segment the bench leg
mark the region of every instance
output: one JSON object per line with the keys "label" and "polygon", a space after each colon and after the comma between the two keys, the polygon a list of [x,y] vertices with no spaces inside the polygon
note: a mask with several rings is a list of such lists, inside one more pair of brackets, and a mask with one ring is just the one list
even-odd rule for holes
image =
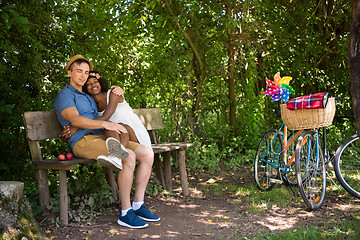
{"label": "bench leg", "polygon": [[64,225],[68,225],[68,203],[67,184],[67,179],[66,170],[59,170],[59,176],[60,194],[60,216],[61,224]]}
{"label": "bench leg", "polygon": [[179,168],[180,178],[183,194],[184,197],[188,197],[189,195],[189,189],[188,185],[186,168],[185,159],[185,149],[182,149],[178,150],[178,158]]}
{"label": "bench leg", "polygon": [[165,186],[164,176],[163,171],[161,165],[161,163],[158,152],[157,154],[154,155],[154,168],[156,176],[159,180],[162,185]]}
{"label": "bench leg", "polygon": [[43,169],[39,170],[36,170],[35,173],[37,181],[37,184],[39,192],[39,197],[40,205],[43,209],[44,214],[45,213],[48,212],[48,208],[50,200],[50,195],[48,181],[48,171]]}
{"label": "bench leg", "polygon": [[103,168],[105,177],[110,186],[113,190],[114,194],[115,192],[116,194],[119,198],[120,199],[119,191],[118,190],[118,186],[116,182],[114,174],[112,169],[105,167]]}
{"label": "bench leg", "polygon": [[170,152],[164,152],[163,154],[164,162],[163,167],[164,171],[164,175],[165,185],[166,190],[172,190],[172,180],[171,165],[170,156]]}

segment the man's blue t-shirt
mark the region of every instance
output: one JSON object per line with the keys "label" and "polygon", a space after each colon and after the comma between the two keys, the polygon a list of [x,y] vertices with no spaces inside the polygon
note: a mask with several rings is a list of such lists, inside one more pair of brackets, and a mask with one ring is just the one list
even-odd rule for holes
{"label": "man's blue t-shirt", "polygon": [[[61,114],[62,111],[70,107],[76,107],[78,112],[80,116],[87,117],[94,120],[98,115],[97,106],[95,101],[92,97],[85,93],[80,91],[68,84],[68,85],[59,92],[54,101],[53,105],[56,111],[57,117],[62,126],[69,126],[72,124],[64,118]],[[72,148],[82,137],[91,133],[95,135],[99,135],[104,134],[103,129],[79,129],[75,134],[70,137],[69,143]]]}

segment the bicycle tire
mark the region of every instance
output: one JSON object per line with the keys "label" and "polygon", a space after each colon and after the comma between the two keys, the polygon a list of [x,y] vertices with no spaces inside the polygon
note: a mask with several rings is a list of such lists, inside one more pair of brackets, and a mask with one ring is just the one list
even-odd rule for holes
{"label": "bicycle tire", "polygon": [[277,134],[276,136],[277,131],[271,130],[264,135],[259,143],[255,158],[254,167],[254,176],[255,182],[257,186],[260,190],[265,191],[272,189],[275,184],[275,179],[279,179],[278,165],[282,157],[283,148],[281,135]]}
{"label": "bicycle tire", "polygon": [[355,134],[349,138],[342,143],[339,147],[336,152],[334,165],[336,177],[344,189],[352,195],[360,199],[360,183],[359,179],[360,175],[360,143],[359,139],[360,139],[358,134]]}
{"label": "bicycle tire", "polygon": [[[322,205],[324,201],[326,192],[326,172],[323,154],[320,146],[321,145],[317,144],[315,133],[306,129],[299,137],[296,147],[295,162],[295,166],[297,181],[300,193],[305,203],[311,210],[315,210],[319,209]],[[317,150],[319,153],[319,157],[317,160]]]}

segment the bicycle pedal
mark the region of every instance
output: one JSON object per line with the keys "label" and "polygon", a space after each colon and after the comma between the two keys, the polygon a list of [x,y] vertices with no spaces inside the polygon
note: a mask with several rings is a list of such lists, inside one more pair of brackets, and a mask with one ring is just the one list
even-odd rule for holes
{"label": "bicycle pedal", "polygon": [[271,183],[282,184],[283,184],[283,181],[278,179],[273,179],[271,178],[269,179]]}

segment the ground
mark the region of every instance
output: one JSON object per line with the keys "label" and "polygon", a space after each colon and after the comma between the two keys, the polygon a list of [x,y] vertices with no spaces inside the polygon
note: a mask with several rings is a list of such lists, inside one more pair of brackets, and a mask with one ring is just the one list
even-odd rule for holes
{"label": "ground", "polygon": [[[252,170],[246,166],[234,171],[224,171],[214,174],[204,172],[200,173],[189,173],[189,181],[191,194],[189,198],[183,198],[179,187],[171,194],[162,194],[146,197],[146,205],[157,215],[161,217],[161,221],[154,223],[149,223],[149,228],[133,230],[118,226],[116,222],[118,215],[118,206],[105,210],[91,222],[72,222],[67,226],[57,226],[44,217],[38,219],[41,227],[50,239],[203,239],[251,239],[255,237],[263,237],[272,233],[286,234],[286,230],[292,234],[308,229],[318,229],[324,237],[331,236],[335,239],[341,238],[346,239],[359,239],[359,233],[351,229],[352,225],[360,226],[359,215],[360,201],[346,193],[340,195],[337,190],[332,191],[330,186],[329,193],[322,208],[317,211],[309,211],[300,197],[295,197],[290,188],[280,185],[265,194],[257,190],[254,184]],[[350,225],[344,229],[344,222]]]}

